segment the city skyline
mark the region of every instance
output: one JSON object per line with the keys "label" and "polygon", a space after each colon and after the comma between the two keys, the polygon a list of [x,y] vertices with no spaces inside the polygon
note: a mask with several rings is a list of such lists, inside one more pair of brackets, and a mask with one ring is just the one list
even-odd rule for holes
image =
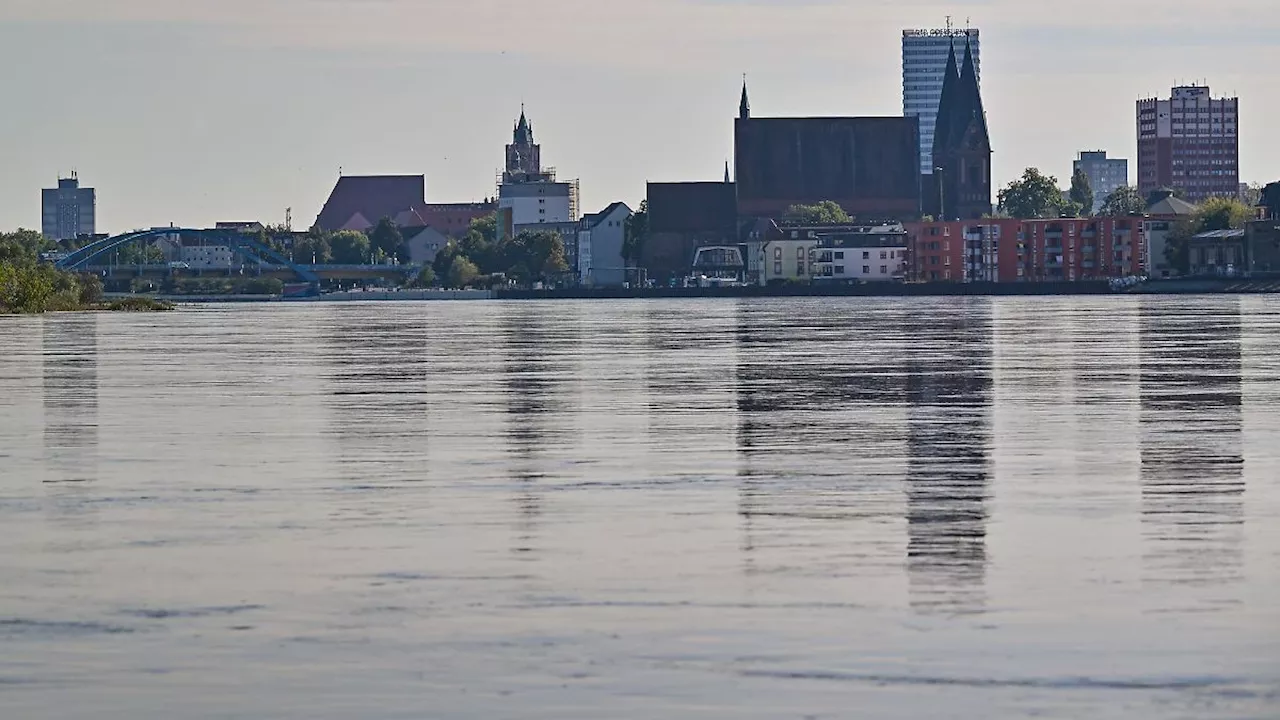
{"label": "city skyline", "polygon": [[[297,226],[313,220],[338,174],[426,173],[428,202],[462,202],[490,197],[512,121],[524,101],[545,151],[544,164],[581,179],[583,207],[596,209],[618,200],[637,205],[648,181],[719,179],[733,151],[733,130],[742,72],[748,72],[754,113],[760,117],[810,115],[901,115],[901,30],[941,25],[947,15],[984,30],[983,90],[994,142],[993,177],[997,189],[1033,165],[1069,183],[1072,157],[1082,148],[1107,149],[1113,156],[1137,158],[1133,103],[1184,82],[1208,82],[1217,93],[1241,96],[1241,181],[1268,182],[1280,175],[1280,149],[1265,141],[1266,117],[1280,110],[1280,99],[1265,91],[1267,43],[1280,22],[1249,2],[1226,0],[1219,14],[1186,28],[1156,9],[1169,5],[1141,0],[1119,9],[1089,0],[1066,26],[1049,25],[1050,3],[915,3],[893,9],[866,2],[799,3],[660,0],[646,4],[549,0],[541,13],[492,0],[469,4],[287,0],[173,5],[150,0],[49,3],[17,0],[0,9],[0,60],[29,71],[0,78],[0,91],[14,106],[29,109],[0,118],[6,145],[6,172],[0,175],[0,227],[40,227],[39,190],[73,169],[99,192],[98,226],[111,231],[163,224],[207,225],[232,216],[279,223],[290,206]],[[1089,93],[1089,123],[1061,110],[1062,93]],[[856,22],[858,43],[834,42]]]}

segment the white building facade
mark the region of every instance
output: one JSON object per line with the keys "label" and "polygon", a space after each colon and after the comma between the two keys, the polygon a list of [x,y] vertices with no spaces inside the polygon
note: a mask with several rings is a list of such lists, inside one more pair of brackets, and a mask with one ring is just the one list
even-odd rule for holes
{"label": "white building facade", "polygon": [[544,181],[505,183],[500,186],[498,204],[500,214],[507,216],[511,226],[523,226],[553,223],[569,223],[578,221],[578,196],[576,183]]}
{"label": "white building facade", "polygon": [[815,237],[802,237],[767,240],[758,244],[759,264],[758,284],[764,286],[777,282],[807,282],[814,277],[815,263],[818,257],[819,240]]}
{"label": "white building facade", "polygon": [[183,246],[181,250],[181,261],[193,269],[228,269],[232,267],[235,259],[235,254],[229,246],[217,245],[195,245],[193,246]]}
{"label": "white building facade", "polygon": [[950,50],[954,42],[958,53],[962,53],[966,35],[971,43],[976,71],[981,78],[979,33],[978,29],[913,29],[903,31],[902,47],[903,97],[903,114],[907,117],[918,117],[920,125],[920,153],[922,174],[933,175],[933,153],[934,135],[943,82]]}
{"label": "white building facade", "polygon": [[579,283],[588,286],[622,286],[627,280],[626,262],[622,254],[623,245],[626,237],[626,225],[633,212],[625,203],[615,202],[601,212],[585,216],[582,221],[582,227],[577,234],[577,269]]}
{"label": "white building facade", "polygon": [[900,246],[850,247],[825,247],[818,250],[812,269],[814,280],[885,282],[903,279],[906,272],[907,248],[905,244]]}

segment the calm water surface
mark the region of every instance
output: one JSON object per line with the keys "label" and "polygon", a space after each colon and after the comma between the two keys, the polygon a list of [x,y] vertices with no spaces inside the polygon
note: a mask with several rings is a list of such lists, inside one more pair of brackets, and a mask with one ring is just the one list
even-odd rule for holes
{"label": "calm water surface", "polygon": [[192,308],[165,315],[84,314],[0,319],[0,718],[542,718],[1274,718],[1280,716],[1280,301],[1262,298],[1169,298],[315,304]]}

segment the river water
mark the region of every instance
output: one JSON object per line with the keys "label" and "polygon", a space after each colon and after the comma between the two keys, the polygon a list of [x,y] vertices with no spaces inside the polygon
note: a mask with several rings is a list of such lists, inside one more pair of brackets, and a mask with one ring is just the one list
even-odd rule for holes
{"label": "river water", "polygon": [[210,305],[162,315],[74,314],[0,320],[0,718],[478,718],[1274,718],[1280,716],[1280,300],[1258,297],[1112,297]]}

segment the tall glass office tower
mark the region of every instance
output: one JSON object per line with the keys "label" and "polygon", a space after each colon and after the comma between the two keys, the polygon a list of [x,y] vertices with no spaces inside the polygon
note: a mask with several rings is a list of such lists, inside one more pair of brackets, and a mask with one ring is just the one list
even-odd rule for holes
{"label": "tall glass office tower", "polygon": [[903,115],[920,117],[920,150],[921,170],[922,174],[932,174],[934,165],[932,156],[935,128],[948,54],[952,42],[956,42],[957,56],[963,52],[964,38],[969,35],[976,68],[980,79],[981,72],[979,34],[977,29],[915,29],[903,31]]}

